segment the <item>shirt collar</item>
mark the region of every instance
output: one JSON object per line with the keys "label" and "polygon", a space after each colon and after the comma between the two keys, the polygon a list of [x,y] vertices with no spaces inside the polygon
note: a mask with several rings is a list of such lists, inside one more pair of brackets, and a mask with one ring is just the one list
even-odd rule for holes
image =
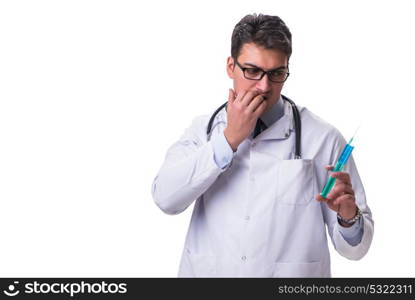
{"label": "shirt collar", "polygon": [[266,112],[260,117],[263,122],[269,127],[273,124],[284,115],[284,105],[282,97],[280,95],[280,97],[276,103],[272,106],[270,110]]}

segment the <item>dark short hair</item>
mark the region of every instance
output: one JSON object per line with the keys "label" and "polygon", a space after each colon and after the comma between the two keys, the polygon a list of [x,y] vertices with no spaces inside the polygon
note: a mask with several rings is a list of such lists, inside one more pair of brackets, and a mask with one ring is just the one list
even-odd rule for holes
{"label": "dark short hair", "polygon": [[267,49],[274,49],[282,51],[288,58],[291,56],[292,50],[291,33],[286,25],[278,16],[274,16],[259,14],[249,14],[244,17],[236,24],[232,34],[231,47],[231,55],[235,60],[240,54],[240,52],[244,44],[252,42]]}

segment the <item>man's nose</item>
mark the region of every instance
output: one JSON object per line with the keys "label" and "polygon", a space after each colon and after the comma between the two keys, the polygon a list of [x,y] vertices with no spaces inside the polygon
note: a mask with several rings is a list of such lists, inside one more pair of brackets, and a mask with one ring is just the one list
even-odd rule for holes
{"label": "man's nose", "polygon": [[258,81],[256,85],[257,90],[263,93],[267,93],[270,89],[271,88],[271,84],[270,82],[267,74],[264,74],[264,75],[261,80]]}

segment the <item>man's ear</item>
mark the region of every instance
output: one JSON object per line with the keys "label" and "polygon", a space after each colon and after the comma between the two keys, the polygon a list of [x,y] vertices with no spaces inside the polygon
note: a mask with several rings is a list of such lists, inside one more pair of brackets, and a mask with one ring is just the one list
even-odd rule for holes
{"label": "man's ear", "polygon": [[232,79],[234,79],[234,69],[235,67],[234,60],[231,56],[227,58],[226,69],[228,76]]}

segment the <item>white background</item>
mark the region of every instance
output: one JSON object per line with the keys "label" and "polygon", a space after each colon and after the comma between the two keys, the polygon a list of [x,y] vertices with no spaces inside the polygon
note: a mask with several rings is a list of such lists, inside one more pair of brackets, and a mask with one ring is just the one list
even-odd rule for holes
{"label": "white background", "polygon": [[413,194],[414,180],[414,87],[415,54],[413,6],[410,1],[177,1],[1,1],[0,10],[0,276],[99,276],[176,277],[192,207],[178,216],[167,216],[158,209],[151,198],[151,184],[164,158],[165,152],[197,115],[210,113],[226,99],[231,82],[225,74],[225,61],[230,52],[230,38],[234,25],[246,14],[256,12],[278,15],[287,23],[293,35],[293,54],[290,61],[291,75],[282,93],[334,125],[348,138],[361,122],[354,155],[375,221],[375,236],[369,253],[360,261],[348,261],[332,249],[332,272],[334,277],[389,277],[414,276],[414,232],[415,198]]}

